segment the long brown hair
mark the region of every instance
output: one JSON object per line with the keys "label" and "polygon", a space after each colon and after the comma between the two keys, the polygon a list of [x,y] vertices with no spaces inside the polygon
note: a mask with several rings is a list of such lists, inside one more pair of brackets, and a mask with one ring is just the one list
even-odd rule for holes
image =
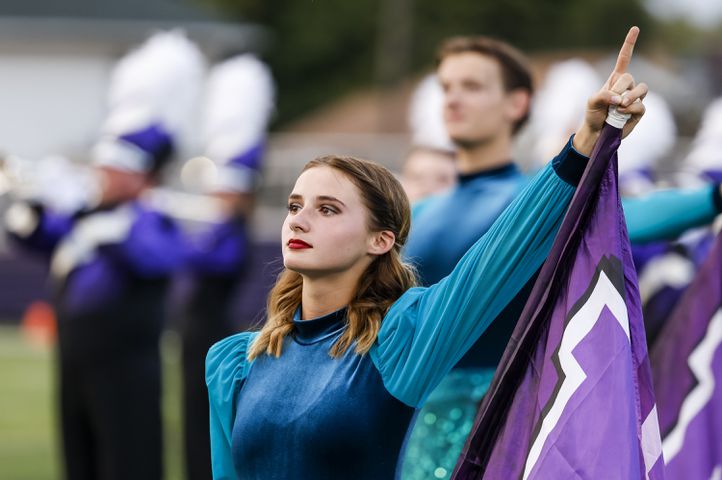
{"label": "long brown hair", "polygon": [[[366,354],[375,342],[384,316],[393,303],[407,290],[416,284],[416,277],[413,268],[402,261],[401,250],[406,241],[410,228],[410,212],[409,201],[398,180],[384,167],[376,163],[351,157],[325,156],[314,159],[306,164],[303,171],[320,166],[331,167],[343,173],[359,190],[364,204],[368,211],[369,230],[375,232],[387,230],[394,233],[396,241],[390,251],[376,257],[360,278],[355,294],[347,308],[347,328],[328,353],[333,357],[341,357],[355,342],[355,351],[359,354]],[[293,316],[301,302],[302,276],[285,268],[279,276],[268,297],[267,306],[268,317],[247,357],[251,360],[264,353],[278,357],[282,352],[284,338],[293,331]]]}

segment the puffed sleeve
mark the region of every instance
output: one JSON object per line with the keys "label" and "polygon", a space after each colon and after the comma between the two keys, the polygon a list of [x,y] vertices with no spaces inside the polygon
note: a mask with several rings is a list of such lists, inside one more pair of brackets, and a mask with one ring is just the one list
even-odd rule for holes
{"label": "puffed sleeve", "polygon": [[231,437],[233,424],[235,419],[238,394],[250,368],[250,364],[247,360],[247,353],[250,345],[258,333],[243,332],[229,337],[215,344],[209,351],[206,358],[206,380],[209,396],[210,418],[211,454],[213,478],[217,480],[229,480],[237,478],[231,455]]}
{"label": "puffed sleeve", "polygon": [[573,149],[570,142],[552,164],[540,171],[495,222],[487,233],[473,245],[447,277],[427,288],[414,288],[408,291],[392,306],[384,319],[376,342],[369,353],[378,370],[389,393],[410,406],[418,407],[509,302],[542,264],[550,249],[575,190],[573,182],[578,180],[588,160]]}

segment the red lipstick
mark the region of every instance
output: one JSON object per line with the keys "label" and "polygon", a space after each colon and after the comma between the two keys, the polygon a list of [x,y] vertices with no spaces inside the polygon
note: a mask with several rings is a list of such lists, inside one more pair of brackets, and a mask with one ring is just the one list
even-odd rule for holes
{"label": "red lipstick", "polygon": [[288,241],[288,247],[292,249],[302,249],[311,248],[313,247],[309,244],[299,239],[292,239]]}

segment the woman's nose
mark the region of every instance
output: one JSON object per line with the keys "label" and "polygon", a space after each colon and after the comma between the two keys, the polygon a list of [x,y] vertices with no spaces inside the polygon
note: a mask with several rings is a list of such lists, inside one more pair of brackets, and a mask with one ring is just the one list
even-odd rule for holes
{"label": "woman's nose", "polygon": [[304,211],[302,209],[292,217],[289,222],[289,225],[292,231],[301,231],[305,232],[308,231],[308,223],[305,218],[305,216],[302,212]]}

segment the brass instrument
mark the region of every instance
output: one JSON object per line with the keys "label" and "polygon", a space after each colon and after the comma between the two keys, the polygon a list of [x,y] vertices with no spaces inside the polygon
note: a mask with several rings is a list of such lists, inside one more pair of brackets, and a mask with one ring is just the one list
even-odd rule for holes
{"label": "brass instrument", "polygon": [[[72,212],[98,205],[102,191],[102,182],[92,168],[68,160],[63,157],[47,157],[38,161],[33,161],[12,155],[0,156],[0,197],[5,196],[21,200],[33,200],[52,207],[60,211]],[[222,221],[226,216],[223,204],[212,196],[178,190],[161,186],[147,189],[142,195],[141,199],[153,208],[179,221],[205,223],[216,223]]]}

